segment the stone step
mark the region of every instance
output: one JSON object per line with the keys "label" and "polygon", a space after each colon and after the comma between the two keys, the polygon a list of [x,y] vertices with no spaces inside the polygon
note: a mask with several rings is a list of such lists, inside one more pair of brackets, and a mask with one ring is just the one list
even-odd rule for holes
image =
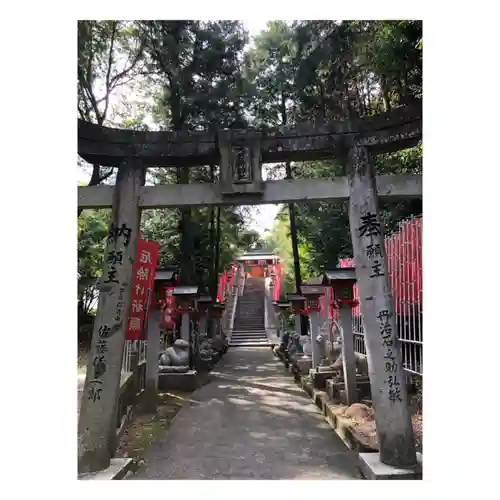
{"label": "stone step", "polygon": [[263,324],[258,325],[254,325],[238,324],[233,324],[233,326],[232,330],[235,331],[249,331],[256,332],[263,331],[265,328]]}
{"label": "stone step", "polygon": [[247,342],[268,342],[268,341],[267,337],[239,337],[237,338],[231,338],[230,343]]}
{"label": "stone step", "polygon": [[258,341],[253,340],[251,341],[247,341],[235,342],[231,341],[229,344],[229,347],[255,347],[264,346],[268,346],[272,345],[268,342],[267,338],[266,340]]}
{"label": "stone step", "polygon": [[237,324],[251,325],[256,326],[254,325],[259,325],[263,326],[264,324],[264,320],[263,318],[258,320],[252,321],[245,321],[244,319],[240,319],[236,318],[234,322],[235,326]]}
{"label": "stone step", "polygon": [[255,323],[262,322],[264,321],[264,317],[252,316],[248,316],[248,317],[240,315],[238,318],[235,318],[235,321],[241,321],[247,323]]}
{"label": "stone step", "polygon": [[264,319],[257,321],[253,321],[235,320],[233,324],[234,325],[244,325],[259,326],[264,327]]}
{"label": "stone step", "polygon": [[267,336],[264,331],[264,333],[256,333],[254,334],[250,332],[245,332],[247,333],[235,333],[237,334],[232,333],[231,338],[231,340],[238,339],[238,338],[242,339],[246,339],[247,338],[252,339],[267,338]]}
{"label": "stone step", "polygon": [[233,324],[233,329],[235,329],[235,325],[240,325],[258,326],[264,327],[264,321],[263,319],[258,321],[246,321],[239,319],[241,320],[235,320]]}
{"label": "stone step", "polygon": [[235,335],[243,334],[248,335],[246,334],[253,335],[260,335],[261,333],[264,329],[262,328],[257,329],[237,328],[238,329],[233,329],[232,334],[237,334]]}

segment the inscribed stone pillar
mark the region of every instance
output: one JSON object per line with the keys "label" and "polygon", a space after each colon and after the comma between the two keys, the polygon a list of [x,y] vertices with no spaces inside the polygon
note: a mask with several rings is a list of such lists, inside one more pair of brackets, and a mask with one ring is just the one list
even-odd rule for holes
{"label": "inscribed stone pillar", "polygon": [[145,180],[145,170],[134,165],[132,161],[124,161],[119,168],[113,196],[112,215],[110,223],[104,260],[104,272],[101,278],[98,308],[95,320],[85,383],[82,398],[78,427],[78,473],[95,472],[109,467],[116,430],[116,419],[122,363],[127,325],[127,317],[133,279],[133,266],[136,255],[140,222],[139,191]]}
{"label": "inscribed stone pillar", "polygon": [[345,385],[345,389],[347,404],[349,405],[357,402],[356,364],[352,326],[352,310],[350,304],[341,304],[339,314],[339,320],[342,331],[342,348],[343,370]]}
{"label": "inscribed stone pillar", "polygon": [[392,295],[389,282],[387,258],[384,242],[384,234],[379,211],[373,164],[368,151],[365,147],[355,146],[350,149],[348,155],[349,195],[349,217],[357,279],[360,296],[360,302],[368,361],[371,390],[380,449],[380,460],[385,464],[401,468],[414,468],[417,464],[411,417],[408,404],[405,377],[396,330]]}

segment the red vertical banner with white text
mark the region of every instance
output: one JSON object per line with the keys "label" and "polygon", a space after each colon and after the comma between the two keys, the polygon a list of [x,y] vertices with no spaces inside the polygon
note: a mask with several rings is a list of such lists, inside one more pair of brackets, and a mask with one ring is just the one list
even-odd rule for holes
{"label": "red vertical banner with white text", "polygon": [[152,241],[140,239],[138,245],[136,259],[134,266],[133,283],[127,325],[127,340],[146,340],[145,326],[149,315],[150,305],[154,297],[154,280],[158,261],[159,243]]}

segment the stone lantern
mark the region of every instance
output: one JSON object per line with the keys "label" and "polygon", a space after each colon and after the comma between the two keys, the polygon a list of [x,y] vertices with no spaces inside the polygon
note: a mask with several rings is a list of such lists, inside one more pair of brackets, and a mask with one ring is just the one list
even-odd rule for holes
{"label": "stone lantern", "polygon": [[[179,275],[176,267],[170,266],[166,266],[156,270],[154,285],[154,297],[151,306],[151,315],[148,324],[156,328],[155,322],[159,321],[159,325],[160,329],[171,330],[175,329],[174,307],[172,303],[173,290],[178,283],[179,279]],[[148,350],[150,349],[149,326],[148,327]]]}
{"label": "stone lantern", "polygon": [[346,403],[350,405],[358,400],[358,396],[356,374],[356,357],[354,349],[354,341],[352,327],[352,309],[358,305],[358,301],[354,299],[354,286],[356,283],[356,274],[354,268],[341,268],[330,271],[326,271],[324,275],[323,284],[333,288],[334,306],[339,309],[339,321],[342,333],[342,353],[343,369],[345,385],[345,395]]}
{"label": "stone lantern", "polygon": [[302,295],[306,298],[306,312],[309,317],[310,324],[312,351],[312,368],[314,371],[318,371],[321,360],[322,353],[326,340],[319,337],[319,331],[320,327],[319,322],[319,313],[321,309],[319,299],[324,293],[324,289],[320,287],[304,285],[301,288]]}
{"label": "stone lantern", "polygon": [[189,343],[190,365],[190,369],[192,369],[193,358],[193,354],[196,350],[196,345],[192,345],[195,343],[191,337],[190,316],[195,314],[197,310],[197,306],[196,299],[198,295],[198,286],[194,285],[189,285],[185,286],[178,286],[174,288],[173,295],[175,297],[177,306],[176,310],[181,316],[181,338]]}
{"label": "stone lantern", "polygon": [[213,302],[211,297],[207,295],[203,295],[196,300],[199,317],[199,336],[204,338],[207,334],[207,327],[208,313]]}
{"label": "stone lantern", "polygon": [[146,384],[144,408],[147,411],[155,412],[157,407],[158,371],[158,361],[161,343],[161,328],[174,331],[175,327],[175,312],[173,302],[173,291],[179,280],[178,268],[170,265],[156,270],[153,288],[154,292],[153,298],[151,302],[151,309],[147,327],[146,373]]}
{"label": "stone lantern", "polygon": [[291,305],[289,302],[285,302],[273,301],[273,306],[275,311],[278,315],[279,319],[277,335],[278,337],[282,337],[281,332],[285,333],[285,321],[286,313],[290,312]]}
{"label": "stone lantern", "polygon": [[341,268],[331,271],[327,271],[325,272],[323,284],[333,288],[334,300],[334,304],[339,308],[343,305],[349,305],[350,307],[354,307],[359,304],[354,298],[354,286],[356,283],[356,277],[355,268]]}
{"label": "stone lantern", "polygon": [[213,329],[214,335],[221,330],[221,323],[223,314],[225,310],[225,304],[220,302],[216,302],[211,304],[210,311],[210,317],[214,323],[214,327]]}
{"label": "stone lantern", "polygon": [[287,298],[291,304],[291,308],[294,314],[295,324],[295,332],[299,335],[301,335],[300,314],[304,311],[305,307],[306,298],[299,294],[287,294]]}

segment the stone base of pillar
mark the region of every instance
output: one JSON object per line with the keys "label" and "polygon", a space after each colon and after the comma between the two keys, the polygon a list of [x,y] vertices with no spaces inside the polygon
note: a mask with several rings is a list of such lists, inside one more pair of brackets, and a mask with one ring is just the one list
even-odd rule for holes
{"label": "stone base of pillar", "polygon": [[198,385],[198,372],[195,370],[191,370],[185,373],[159,373],[158,378],[158,387],[159,391],[174,390],[179,390],[188,392],[196,389]]}
{"label": "stone base of pillar", "polygon": [[313,380],[313,384],[316,389],[322,390],[326,390],[326,382],[331,379],[338,374],[338,371],[330,370],[325,370],[324,367],[320,367],[324,369],[318,371],[311,369],[309,374]]}
{"label": "stone base of pillar", "polygon": [[302,357],[301,355],[301,357],[295,360],[292,364],[293,368],[295,368],[300,375],[308,375],[312,367],[312,361],[311,357]]}
{"label": "stone base of pillar", "polygon": [[124,479],[126,475],[134,469],[135,461],[131,458],[112,458],[109,467],[103,470],[97,472],[78,475],[78,480],[120,480]]}
{"label": "stone base of pillar", "polygon": [[[335,379],[336,378],[332,378],[325,381],[325,389],[331,400],[338,403],[347,404],[347,400],[345,392],[345,385],[344,381],[340,381]],[[357,387],[357,396],[356,398],[358,402],[367,399],[371,399],[370,388],[370,382],[362,377],[357,377],[356,383]]]}
{"label": "stone base of pillar", "polygon": [[418,467],[413,470],[407,469],[401,469],[384,464],[380,461],[380,457],[379,453],[359,453],[359,463],[361,471],[365,478],[371,480],[390,480],[394,479],[409,480],[417,480],[422,479],[422,455],[417,452]]}

